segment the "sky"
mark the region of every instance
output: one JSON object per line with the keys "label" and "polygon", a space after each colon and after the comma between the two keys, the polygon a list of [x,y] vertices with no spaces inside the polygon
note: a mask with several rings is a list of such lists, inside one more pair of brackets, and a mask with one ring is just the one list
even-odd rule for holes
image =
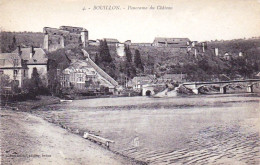
{"label": "sky", "polygon": [[[52,0],[0,0],[0,29],[6,31],[25,31],[42,32],[44,27],[52,27],[57,28],[63,25],[83,27],[89,30],[89,39],[115,38],[122,42],[129,40],[133,42],[153,42],[154,37],[188,38],[193,41],[225,40],[243,38],[260,37],[260,0],[144,0]],[[119,6],[120,10],[93,10],[97,6]],[[137,7],[147,7],[147,10],[128,10],[128,6]],[[171,9],[158,10],[156,6],[165,6]],[[152,5],[155,9],[149,9]]]}

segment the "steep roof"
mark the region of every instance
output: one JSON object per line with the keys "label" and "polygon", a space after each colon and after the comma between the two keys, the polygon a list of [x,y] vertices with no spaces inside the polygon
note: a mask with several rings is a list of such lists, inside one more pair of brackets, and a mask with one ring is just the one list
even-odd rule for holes
{"label": "steep roof", "polygon": [[0,53],[0,68],[15,68],[22,67],[21,63],[21,59],[19,55],[16,53]]}
{"label": "steep roof", "polygon": [[112,38],[105,38],[102,40],[106,40],[107,43],[118,43],[120,42],[116,39]]}
{"label": "steep roof", "polygon": [[130,86],[135,84],[139,84],[142,85],[151,83],[155,80],[155,76],[153,75],[148,75],[144,76],[137,76],[133,78],[133,79],[129,81],[128,85]]}
{"label": "steep roof", "polygon": [[163,79],[164,80],[168,79],[176,81],[181,81],[187,77],[187,74],[166,74],[162,76],[158,79]]}
{"label": "steep roof", "polygon": [[188,42],[189,42],[191,41],[187,38],[167,38],[161,37],[157,37],[154,39],[154,43],[157,42],[164,42],[169,44],[174,43],[184,43],[182,44],[186,43],[185,44]]}
{"label": "steep roof", "polygon": [[70,72],[84,73],[88,75],[94,75],[96,74],[95,69],[84,60],[77,60],[73,62],[72,62],[69,67],[64,70],[63,73],[66,74],[70,74]]}
{"label": "steep roof", "polygon": [[[24,60],[28,60],[27,64],[47,64],[48,59],[45,52],[42,48],[33,48],[34,52],[33,56],[32,57],[31,59],[30,57],[31,49],[30,47],[28,48],[21,48],[21,58]],[[18,48],[13,52],[14,53],[18,53]]]}

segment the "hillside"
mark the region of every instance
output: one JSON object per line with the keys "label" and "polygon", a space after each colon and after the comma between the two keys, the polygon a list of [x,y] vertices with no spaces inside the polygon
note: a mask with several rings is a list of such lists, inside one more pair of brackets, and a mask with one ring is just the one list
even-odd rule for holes
{"label": "hillside", "polygon": [[28,46],[41,47],[42,47],[44,39],[44,34],[39,32],[0,32],[0,36],[1,50],[3,53],[8,52],[14,51],[10,48],[10,44],[11,46],[14,38],[15,36],[15,45],[20,45],[24,47]]}
{"label": "hillside", "polygon": [[[200,46],[196,46],[197,51],[197,55],[195,56],[193,48],[190,52],[183,48],[156,47],[150,46],[142,46],[130,45],[130,50],[132,54],[132,58],[134,58],[135,50],[139,50],[144,69],[144,72],[135,73],[136,75],[145,74],[154,74],[158,76],[168,73],[168,74],[175,73],[184,73],[188,74],[188,79],[191,81],[195,81],[218,80],[230,78],[230,79],[243,78],[254,78],[254,76],[260,69],[260,38],[243,39],[239,39],[226,41],[208,41],[205,53],[202,52],[202,48]],[[1,36],[0,39],[2,52],[11,52],[16,46],[14,45],[30,46],[41,47],[43,43],[44,35],[43,33],[24,32],[1,32]],[[83,56],[80,48],[75,48],[72,46],[48,54],[49,58],[59,61],[59,68],[62,69],[68,65],[70,59],[77,58],[81,59]],[[118,81],[123,82],[127,71],[126,58],[118,56],[116,50],[116,46],[109,46],[109,51],[115,65],[115,68],[108,68],[109,72],[113,72],[112,77]],[[99,52],[99,46],[89,45],[86,49],[94,62]],[[229,60],[222,57],[226,52],[233,58]],[[218,48],[219,52],[219,56],[217,57],[214,52],[214,48]],[[240,51],[243,56],[239,57]],[[12,44],[14,41],[14,36],[16,44]]]}
{"label": "hillside", "polygon": [[[155,47],[132,46],[130,47],[133,54],[135,49],[139,50],[146,68],[146,73],[153,73],[159,76],[166,73],[184,73],[188,74],[189,80],[192,81],[200,81],[216,79],[221,79],[229,77],[231,79],[242,78],[240,77],[249,78],[253,78],[255,73],[259,72],[260,66],[260,39],[258,38],[244,40],[244,39],[225,41],[215,41],[209,42],[204,54],[202,50],[201,46],[196,46],[197,52],[196,58],[194,54],[194,49],[189,52],[185,49],[179,49]],[[222,57],[227,51],[232,57],[232,60],[227,60]],[[219,52],[220,56],[218,57],[215,55],[214,50],[215,47],[219,48]],[[243,52],[243,57],[238,57],[239,52]]]}
{"label": "hillside", "polygon": [[[259,72],[260,64],[260,51],[258,43],[259,40],[242,40],[228,41],[221,43],[217,43],[213,42],[209,43],[205,53],[202,53],[202,49],[198,46],[197,56],[194,56],[194,50],[188,53],[186,49],[161,48],[142,46],[129,46],[133,57],[136,49],[140,51],[142,62],[145,69],[143,74],[155,74],[158,76],[168,73],[168,74],[179,73],[184,73],[188,74],[188,80],[191,81],[223,80],[242,78],[254,78],[255,73]],[[125,68],[125,58],[117,55],[115,46],[109,46],[110,53],[116,67],[114,70],[115,75],[112,77],[119,81],[123,81],[121,77],[125,77],[124,66]],[[75,48],[70,50],[63,49],[56,51],[56,55],[63,54],[67,54],[69,58],[82,58],[80,49]],[[232,56],[232,60],[226,60],[220,56],[218,57],[214,55],[214,46],[218,46],[220,54],[223,52],[229,52]],[[85,49],[89,52],[91,58],[95,61],[95,57],[99,52],[99,46],[90,46]],[[244,57],[238,57],[239,51],[243,51]],[[237,50],[237,44],[241,48]]]}

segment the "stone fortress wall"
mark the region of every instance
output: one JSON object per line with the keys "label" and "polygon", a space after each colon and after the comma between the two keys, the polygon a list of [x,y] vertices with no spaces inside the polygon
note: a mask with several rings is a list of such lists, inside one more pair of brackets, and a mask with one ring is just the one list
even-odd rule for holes
{"label": "stone fortress wall", "polygon": [[45,33],[44,40],[44,44],[43,48],[49,52],[54,51],[58,49],[66,47],[70,45],[76,46],[80,46],[87,47],[88,45],[88,31],[85,29],[81,27],[63,26],[62,26],[58,28],[44,27],[43,29],[44,35]]}

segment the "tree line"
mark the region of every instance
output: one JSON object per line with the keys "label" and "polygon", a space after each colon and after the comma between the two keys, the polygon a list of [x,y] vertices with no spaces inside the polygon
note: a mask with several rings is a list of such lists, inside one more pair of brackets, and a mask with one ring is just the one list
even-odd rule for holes
{"label": "tree line", "polygon": [[117,68],[116,65],[117,62],[112,57],[106,40],[101,40],[100,43],[99,49],[95,56],[95,63],[100,67],[107,73],[112,77],[117,80],[119,79],[118,74],[122,74],[126,77],[128,78],[132,78],[139,74],[141,74],[144,72],[144,68],[139,50],[136,49],[134,55],[132,53],[128,45],[124,46],[125,55],[125,59]]}

